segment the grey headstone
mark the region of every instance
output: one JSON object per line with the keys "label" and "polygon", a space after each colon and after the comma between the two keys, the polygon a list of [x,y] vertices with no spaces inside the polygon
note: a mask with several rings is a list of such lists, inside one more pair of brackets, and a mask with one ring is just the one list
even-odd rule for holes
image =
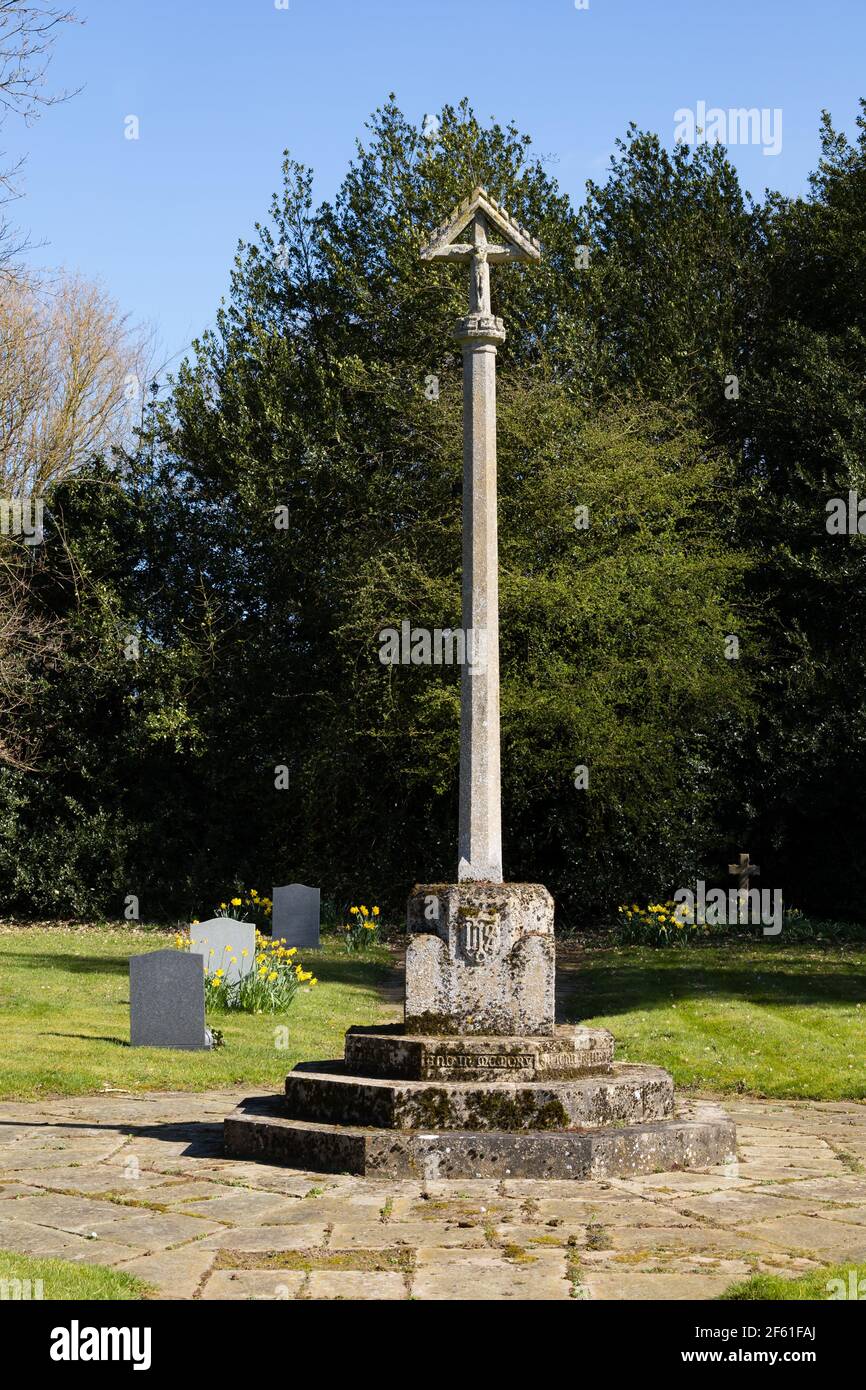
{"label": "grey headstone", "polygon": [[291,946],[319,949],[320,941],[320,889],[299,884],[293,884],[273,888],[272,937],[284,939]]}
{"label": "grey headstone", "polygon": [[204,1000],[204,973],[200,956],[174,949],[167,949],[131,957],[129,961],[130,977],[130,1042],[132,1046],[155,1046],[191,1050],[204,1049],[207,1045]]}
{"label": "grey headstone", "polygon": [[253,970],[255,959],[255,925],[228,918],[216,918],[190,926],[191,947],[189,952],[203,956],[205,972],[210,975],[219,968],[224,969],[228,982],[235,983]]}

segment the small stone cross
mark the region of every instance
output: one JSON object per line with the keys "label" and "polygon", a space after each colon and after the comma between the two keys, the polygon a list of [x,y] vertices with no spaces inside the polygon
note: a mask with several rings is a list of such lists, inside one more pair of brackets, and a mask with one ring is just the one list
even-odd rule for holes
{"label": "small stone cross", "polygon": [[737,878],[738,882],[738,897],[742,897],[749,890],[749,878],[760,875],[760,868],[756,865],[751,864],[749,852],[740,853],[738,863],[729,865],[729,874]]}

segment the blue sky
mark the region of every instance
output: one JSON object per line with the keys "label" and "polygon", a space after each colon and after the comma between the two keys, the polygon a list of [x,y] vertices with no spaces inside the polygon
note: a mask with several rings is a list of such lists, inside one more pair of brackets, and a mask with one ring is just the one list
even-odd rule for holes
{"label": "blue sky", "polygon": [[[41,246],[32,259],[99,277],[126,312],[155,326],[164,359],[177,353],[214,318],[237,243],[267,211],[284,147],[315,170],[317,197],[333,197],[368,114],[393,90],[405,112],[416,119],[468,94],[479,118],[516,119],[575,202],[581,199],[586,178],[601,179],[614,140],[632,119],[672,143],[676,110],[697,105],[783,109],[782,153],[766,157],[759,147],[735,146],[730,152],[746,187],[757,196],[767,185],[798,193],[816,160],[819,110],[829,106],[837,124],[851,132],[860,94],[866,94],[866,4],[859,0],[591,0],[585,11],[564,0],[287,0],[191,0],[71,0],[84,24],[61,31],[50,73],[51,86],[83,89],[28,129],[8,121],[1,142],[8,155],[27,152],[24,192],[15,216]],[[124,138],[124,120],[138,116],[139,140]]]}

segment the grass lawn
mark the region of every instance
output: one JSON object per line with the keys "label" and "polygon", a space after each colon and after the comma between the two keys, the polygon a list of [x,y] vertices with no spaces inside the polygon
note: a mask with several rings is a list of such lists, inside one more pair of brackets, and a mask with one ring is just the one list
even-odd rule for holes
{"label": "grass lawn", "polygon": [[[829,1301],[852,1298],[861,1299],[866,1298],[866,1266],[848,1264],[814,1271],[795,1279],[766,1275],[756,1275],[740,1283],[733,1284],[720,1296],[720,1300],[735,1301]],[[832,1281],[839,1281],[835,1286],[828,1288]]]}
{"label": "grass lawn", "polygon": [[767,939],[668,950],[632,947],[580,950],[572,961],[563,960],[570,981],[565,993],[568,1018],[608,1027],[615,1035],[619,1060],[657,1064],[671,1071],[677,1085],[719,1093],[742,1092],[770,1098],[866,1099],[866,944],[777,943]]}
{"label": "grass lawn", "polygon": [[[53,1094],[71,1095],[117,1088],[133,1090],[164,1089],[204,1090],[234,1083],[278,1086],[297,1061],[342,1056],[342,1034],[352,1023],[369,1024],[398,1017],[397,1007],[383,1002],[382,989],[393,977],[390,952],[376,946],[365,955],[348,955],[342,943],[326,937],[323,951],[301,953],[304,968],[313,968],[320,982],[316,989],[300,991],[287,1015],[214,1014],[208,1021],[223,1032],[226,1046],[205,1053],[129,1047],[128,956],[171,946],[173,935],[110,928],[73,930],[5,929],[0,934],[0,1098],[30,1099]],[[277,1049],[274,1028],[288,1026],[288,1048]]]}
{"label": "grass lawn", "polygon": [[[127,1274],[104,1267],[81,1264],[60,1259],[36,1258],[0,1250],[0,1287],[10,1280],[31,1281],[29,1296],[33,1299],[38,1293],[45,1301],[72,1300],[138,1300],[150,1293],[150,1286]],[[41,1291],[34,1281],[41,1281]],[[12,1292],[7,1292],[5,1297],[12,1297]]]}
{"label": "grass lawn", "polygon": [[[620,1060],[649,1062],[668,1068],[679,1087],[781,1098],[866,1099],[866,945],[734,941],[679,950],[655,950],[642,947],[563,949],[560,972],[566,1017],[609,1027],[616,1036]],[[6,928],[0,931],[0,1098],[33,1098],[53,1094],[78,1094],[111,1088],[204,1090],[227,1084],[277,1086],[296,1061],[340,1057],[344,1030],[353,1023],[369,1024],[399,1017],[398,1005],[385,1002],[382,989],[393,980],[390,951],[378,946],[365,956],[347,955],[341,941],[327,937],[322,952],[303,954],[303,965],[314,968],[321,983],[315,990],[301,992],[287,1015],[215,1014],[210,1021],[225,1034],[226,1046],[213,1052],[187,1053],[128,1047],[128,955],[169,945],[172,938],[146,930]],[[287,1024],[290,1044],[282,1051],[276,1047],[275,1027]]]}

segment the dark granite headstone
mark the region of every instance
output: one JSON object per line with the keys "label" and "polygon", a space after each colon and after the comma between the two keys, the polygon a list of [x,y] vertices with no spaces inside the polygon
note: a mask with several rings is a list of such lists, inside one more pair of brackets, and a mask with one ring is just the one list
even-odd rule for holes
{"label": "dark granite headstone", "polygon": [[152,1046],[191,1050],[205,1049],[208,1045],[205,1023],[203,962],[201,956],[174,949],[167,949],[131,957],[129,961],[130,977],[130,1042],[132,1046]]}
{"label": "dark granite headstone", "polygon": [[288,945],[318,950],[320,945],[320,889],[299,884],[293,884],[273,888],[272,937],[284,940]]}

